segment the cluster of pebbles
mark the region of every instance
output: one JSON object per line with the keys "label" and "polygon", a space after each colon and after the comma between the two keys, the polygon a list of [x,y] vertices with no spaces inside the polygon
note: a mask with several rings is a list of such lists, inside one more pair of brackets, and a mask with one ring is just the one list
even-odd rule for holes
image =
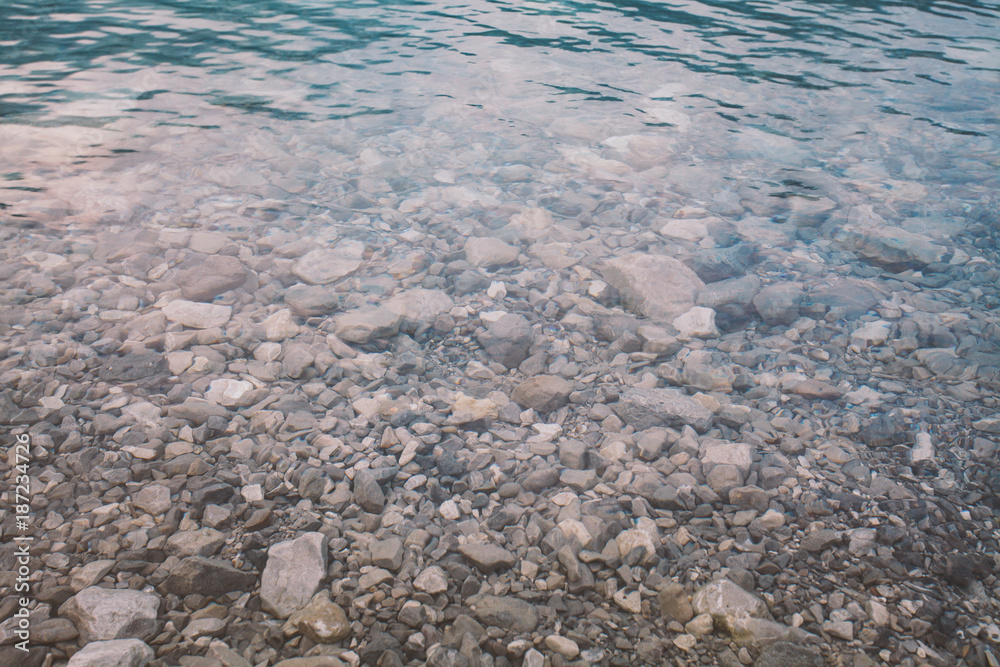
{"label": "cluster of pebbles", "polygon": [[[287,216],[284,202],[261,200],[237,212],[255,223],[242,230],[146,224],[103,231],[5,228],[0,253],[0,421],[7,438],[3,470],[13,480],[13,434],[30,434],[32,491],[31,650],[17,649],[17,597],[0,604],[0,665],[241,667],[591,665],[921,666],[1000,665],[997,436],[1000,432],[1000,334],[996,208],[985,207],[958,217],[898,217],[879,206],[802,197],[782,219],[743,208],[737,198],[687,205],[636,199],[611,181],[605,201],[568,194],[542,206],[493,206],[490,216],[443,223],[448,211],[471,201],[459,185],[366,214],[365,222]],[[3,490],[2,584],[11,591],[17,568],[12,481]],[[515,184],[522,177],[515,164],[497,176]]]}

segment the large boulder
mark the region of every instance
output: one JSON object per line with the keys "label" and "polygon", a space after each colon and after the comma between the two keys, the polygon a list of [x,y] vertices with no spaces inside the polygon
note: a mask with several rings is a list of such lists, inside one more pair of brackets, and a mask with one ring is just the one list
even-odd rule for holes
{"label": "large boulder", "polygon": [[948,251],[945,247],[937,244],[929,237],[922,234],[911,232],[901,228],[889,226],[883,218],[872,211],[871,206],[855,206],[848,214],[848,222],[834,234],[833,239],[840,246],[851,251],[871,263],[896,271],[921,268],[930,264],[942,261]]}

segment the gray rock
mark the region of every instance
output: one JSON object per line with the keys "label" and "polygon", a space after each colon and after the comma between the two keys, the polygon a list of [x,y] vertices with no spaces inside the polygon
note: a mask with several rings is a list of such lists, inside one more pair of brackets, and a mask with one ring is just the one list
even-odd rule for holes
{"label": "gray rock", "polygon": [[175,556],[179,558],[184,558],[190,556],[211,556],[221,548],[225,541],[225,534],[217,530],[208,527],[190,531],[183,531],[175,533],[168,538],[164,549],[168,556]]}
{"label": "gray rock", "polygon": [[322,316],[333,312],[339,306],[339,300],[337,294],[322,286],[298,284],[286,289],[284,295],[285,303],[295,315],[302,317]]}
{"label": "gray rock", "polygon": [[690,261],[690,265],[701,280],[708,284],[728,279],[736,278],[745,274],[748,268],[752,265],[752,261],[757,249],[753,244],[745,243],[740,243],[724,248],[698,249]]}
{"label": "gray rock", "polygon": [[181,287],[183,298],[197,302],[209,302],[219,295],[239,287],[245,283],[251,274],[237,257],[223,255],[210,255],[206,256],[199,256],[195,259],[186,262],[174,280]]}
{"label": "gray rock", "polygon": [[874,264],[893,270],[918,269],[933,263],[942,261],[947,249],[937,244],[929,237],[887,225],[885,220],[873,212],[870,205],[852,207],[848,214],[848,224],[844,225],[834,234],[833,238],[836,243]]}
{"label": "gray rock", "polygon": [[145,353],[141,354],[129,354],[122,357],[110,359],[99,369],[99,376],[101,380],[127,382],[134,381],[150,377],[167,370],[166,358],[162,355],[153,353]]}
{"label": "gray rock", "polygon": [[691,604],[691,598],[686,592],[684,586],[670,581],[662,587],[657,595],[662,617],[668,621],[674,620],[684,625],[694,617],[694,611]]}
{"label": "gray rock", "polygon": [[559,444],[558,453],[561,464],[568,468],[580,470],[586,469],[588,465],[587,445],[579,440],[565,440]]}
{"label": "gray rock", "polygon": [[219,597],[233,591],[248,591],[253,589],[257,580],[256,575],[236,569],[231,563],[217,559],[212,559],[199,556],[186,557],[172,569],[163,586],[167,592],[181,597],[192,594],[199,594],[212,597]]}
{"label": "gray rock", "polygon": [[558,470],[554,468],[542,468],[532,472],[521,482],[521,486],[526,490],[533,493],[539,493],[556,485],[559,481],[560,474]]}
{"label": "gray rock", "polygon": [[334,317],[335,335],[345,341],[363,344],[378,338],[386,338],[394,336],[398,333],[401,319],[399,314],[384,307],[368,308],[350,311]]}
{"label": "gray rock", "polygon": [[365,249],[365,244],[355,241],[339,241],[334,248],[322,248],[313,250],[298,260],[292,267],[292,273],[304,282],[313,285],[322,285],[334,282],[352,273],[361,266]]}
{"label": "gray rock", "polygon": [[224,326],[229,320],[232,313],[232,306],[203,303],[180,299],[175,299],[162,307],[162,311],[168,320],[178,323],[190,328],[205,329]]}
{"label": "gray rock", "polygon": [[154,484],[142,488],[136,494],[133,500],[133,505],[138,509],[154,517],[163,515],[172,506],[170,489],[164,485]]}
{"label": "gray rock", "polygon": [[155,656],[153,649],[138,639],[118,639],[120,640],[98,641],[89,643],[71,657],[66,667],[145,667]]}
{"label": "gray rock", "polygon": [[479,335],[478,339],[489,358],[500,363],[509,368],[513,368],[519,365],[528,355],[531,342],[531,328],[529,322],[521,315],[506,314],[494,323],[483,333]]}
{"label": "gray rock", "polygon": [[515,555],[496,545],[481,543],[467,543],[459,547],[459,551],[483,572],[487,573],[510,568],[516,561]]}
{"label": "gray rock", "polygon": [[360,507],[365,511],[377,514],[381,513],[385,505],[385,496],[375,476],[368,470],[360,470],[356,472],[354,482],[354,492],[355,500]]}
{"label": "gray rock", "polygon": [[481,238],[473,237],[466,240],[464,249],[468,262],[474,266],[487,268],[491,268],[512,263],[517,260],[519,253],[518,249],[497,238],[487,237]]}
{"label": "gray rock", "polygon": [[403,553],[403,544],[401,540],[397,538],[390,538],[372,543],[371,550],[372,564],[377,567],[385,568],[389,570],[398,571],[402,563]]}
{"label": "gray rock", "polygon": [[202,399],[190,397],[186,399],[182,404],[169,406],[167,413],[169,417],[191,421],[198,427],[213,417],[229,418],[230,413],[226,408],[218,404]]}
{"label": "gray rock", "polygon": [[812,648],[784,641],[779,641],[765,647],[762,652],[754,663],[754,667],[823,667],[824,663],[822,656]]}
{"label": "gray rock", "polygon": [[602,268],[602,274],[607,283],[616,288],[631,311],[640,316],[671,321],[694,306],[698,293],[705,284],[692,270],[678,260],[670,256],[635,253],[607,261]]}
{"label": "gray rock", "polygon": [[283,620],[306,606],[319,587],[326,574],[327,558],[327,538],[323,533],[313,532],[304,534],[294,540],[281,542],[270,547],[267,553],[267,563],[261,577],[260,597],[262,609]]}
{"label": "gray rock", "polygon": [[511,398],[524,408],[531,408],[541,413],[547,413],[566,405],[574,387],[573,383],[560,377],[551,375],[539,375],[528,379],[518,385],[512,393]]}
{"label": "gray rock", "polygon": [[454,306],[454,302],[450,296],[443,291],[418,288],[404,291],[393,296],[384,303],[384,308],[398,314],[401,322],[400,329],[410,333],[423,330],[431,326],[437,318],[451,310]]}
{"label": "gray rock", "polygon": [[526,633],[534,631],[538,623],[538,618],[533,605],[525,601],[509,596],[502,597],[485,595],[478,598],[471,605],[477,620],[487,626],[492,626],[510,630],[516,633]]}
{"label": "gray rock", "polygon": [[616,414],[637,430],[643,430],[657,426],[665,426],[676,427],[689,425],[699,432],[706,432],[712,426],[712,413],[700,404],[690,399],[678,396],[675,392],[663,389],[647,388],[630,388],[623,393],[617,403],[612,407]]}
{"label": "gray rock", "polygon": [[793,282],[783,282],[763,288],[753,299],[753,304],[764,321],[770,325],[787,325],[795,321],[799,316],[799,309],[805,294],[801,284]]}
{"label": "gray rock", "polygon": [[819,530],[810,533],[803,539],[800,546],[806,551],[813,553],[818,553],[824,551],[827,547],[840,541],[842,534],[838,531],[830,530]]}
{"label": "gray rock", "polygon": [[96,641],[133,638],[145,640],[153,638],[159,630],[158,611],[160,600],[158,595],[131,590],[109,589],[90,587],[79,592],[64,603],[59,610],[59,616],[72,620],[80,633],[81,640],[85,643]]}

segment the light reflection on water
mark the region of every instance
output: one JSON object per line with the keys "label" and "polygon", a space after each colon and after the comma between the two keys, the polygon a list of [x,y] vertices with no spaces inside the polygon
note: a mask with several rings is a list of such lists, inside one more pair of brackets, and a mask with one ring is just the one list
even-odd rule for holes
{"label": "light reflection on water", "polygon": [[[179,217],[197,225],[238,224],[218,211],[265,198],[297,203],[296,216],[325,212],[339,219],[364,216],[358,210],[390,207],[439,186],[467,189],[451,204],[479,214],[507,203],[537,200],[571,190],[636,192],[639,196],[716,202],[743,200],[754,213],[783,219],[824,199],[875,200],[906,214],[951,213],[996,191],[1000,94],[1000,11],[986,3],[830,2],[379,2],[78,2],[6,3],[0,10],[0,157],[5,215],[18,222],[109,223]],[[511,163],[527,165],[527,175],[508,184],[496,171]]]}

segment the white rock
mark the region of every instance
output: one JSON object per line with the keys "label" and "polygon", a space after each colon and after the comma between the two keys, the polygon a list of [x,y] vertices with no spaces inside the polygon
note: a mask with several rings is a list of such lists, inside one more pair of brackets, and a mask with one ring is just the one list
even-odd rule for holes
{"label": "white rock", "polygon": [[433,595],[446,591],[448,587],[448,576],[440,566],[430,566],[422,571],[414,580],[414,587],[418,590]]}
{"label": "white rock", "polygon": [[71,657],[66,667],[145,667],[154,657],[154,651],[142,641],[137,639],[120,639],[122,640],[98,641],[89,643]]}
{"label": "white rock", "polygon": [[327,558],[327,537],[321,532],[306,533],[295,539],[275,544],[268,549],[266,566],[261,576],[260,596],[262,609],[280,618],[284,619],[307,605],[319,587],[326,574]]}
{"label": "white rock", "polygon": [[851,333],[851,342],[864,347],[884,345],[889,338],[892,324],[883,320],[880,320],[872,322],[868,322]]}
{"label": "white rock", "polygon": [[108,589],[93,586],[82,590],[64,603],[59,609],[59,616],[69,619],[75,624],[84,642],[134,638],[144,640],[153,638],[161,627],[157,617],[160,601],[159,595],[132,590]]}
{"label": "white rock", "polygon": [[255,397],[253,393],[255,388],[253,384],[247,381],[222,378],[212,381],[206,394],[206,398],[211,401],[229,407],[246,407],[252,404]]}
{"label": "white rock", "polygon": [[328,284],[346,276],[358,269],[362,263],[365,250],[365,244],[355,241],[338,241],[334,248],[322,248],[311,251],[296,262],[292,268],[292,273],[305,282],[311,284]]}
{"label": "white rock", "polygon": [[914,445],[910,453],[911,461],[916,462],[934,459],[934,446],[930,434],[920,431],[916,436]]}
{"label": "white rock", "polygon": [[167,319],[191,328],[204,329],[222,326],[228,322],[231,316],[232,310],[231,306],[218,305],[177,299],[163,306],[162,310]]}
{"label": "white rock", "polygon": [[720,334],[715,322],[715,310],[705,307],[694,307],[673,320],[673,325],[680,337],[689,338],[717,338]]}
{"label": "white rock", "polygon": [[267,317],[262,324],[264,328],[266,337],[268,341],[281,341],[295,336],[299,333],[300,328],[295,322],[289,309],[283,309]]}

